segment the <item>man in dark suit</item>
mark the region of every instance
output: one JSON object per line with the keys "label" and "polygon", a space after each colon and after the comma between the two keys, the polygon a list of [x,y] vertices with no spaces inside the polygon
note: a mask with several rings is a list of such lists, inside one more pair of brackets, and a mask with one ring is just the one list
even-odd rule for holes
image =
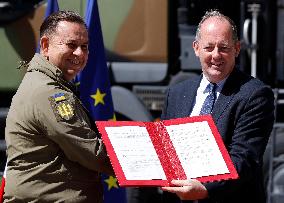
{"label": "man in dark suit", "polygon": [[265,193],[262,176],[262,164],[263,154],[267,144],[274,122],[274,97],[271,88],[267,86],[259,80],[240,72],[235,66],[235,59],[238,55],[240,50],[240,43],[237,37],[237,31],[234,22],[226,16],[217,11],[210,11],[205,14],[198,27],[196,34],[196,41],[192,44],[196,55],[200,60],[202,68],[202,75],[195,79],[186,80],[168,89],[165,106],[161,119],[167,119],[199,115],[203,108],[202,106],[210,92],[207,88],[208,84],[214,84],[214,92],[213,103],[210,112],[217,126],[239,176],[239,179],[207,183],[203,184],[196,180],[176,180],[172,182],[176,187],[163,187],[164,193],[164,202],[176,202],[177,196],[183,200],[198,200],[199,203],[203,202],[218,203],[265,203]]}

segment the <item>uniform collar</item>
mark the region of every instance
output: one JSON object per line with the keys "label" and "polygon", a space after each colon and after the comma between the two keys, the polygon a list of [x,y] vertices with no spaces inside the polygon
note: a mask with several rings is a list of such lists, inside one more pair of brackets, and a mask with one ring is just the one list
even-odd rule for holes
{"label": "uniform collar", "polygon": [[63,72],[57,67],[49,62],[45,57],[40,54],[36,53],[30,62],[28,67],[27,72],[29,72],[38,71],[43,73],[59,83],[63,85],[67,88],[71,90],[73,93],[78,94],[75,86],[72,82],[66,81],[63,76]]}
{"label": "uniform collar", "polygon": [[36,70],[37,70],[44,73],[50,77],[54,78],[59,78],[63,79],[63,74],[61,70],[57,67],[50,63],[45,57],[40,54],[36,53],[32,59],[30,63],[30,65],[27,70],[29,72]]}

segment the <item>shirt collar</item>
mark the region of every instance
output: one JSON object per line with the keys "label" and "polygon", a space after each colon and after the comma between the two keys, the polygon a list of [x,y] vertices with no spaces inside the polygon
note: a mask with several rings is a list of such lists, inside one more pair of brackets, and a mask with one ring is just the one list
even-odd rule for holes
{"label": "shirt collar", "polygon": [[[204,75],[204,73],[202,79],[200,83],[200,87],[202,92],[205,93],[208,91],[206,88],[208,85],[210,83]],[[221,81],[215,84],[217,85],[216,90],[217,92],[221,92],[222,89],[228,77],[227,77]]]}

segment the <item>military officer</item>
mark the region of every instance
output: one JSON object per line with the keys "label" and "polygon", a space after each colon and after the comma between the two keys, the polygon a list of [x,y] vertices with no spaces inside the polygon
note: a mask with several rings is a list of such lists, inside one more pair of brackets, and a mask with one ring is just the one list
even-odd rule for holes
{"label": "military officer", "polygon": [[100,181],[100,172],[112,174],[112,169],[101,139],[96,132],[88,113],[85,109],[75,93],[75,89],[71,81],[86,64],[88,57],[88,31],[83,19],[76,13],[69,11],[60,11],[48,17],[40,27],[40,54],[36,54],[27,66],[27,71],[12,101],[6,122],[5,137],[7,145],[7,169],[4,202],[103,202],[102,187]]}

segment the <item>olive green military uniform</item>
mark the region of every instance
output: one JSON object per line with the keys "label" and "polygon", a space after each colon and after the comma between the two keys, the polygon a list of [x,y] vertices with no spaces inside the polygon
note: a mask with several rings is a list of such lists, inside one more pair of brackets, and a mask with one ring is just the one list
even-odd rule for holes
{"label": "olive green military uniform", "polygon": [[7,117],[5,135],[7,146],[8,164],[5,189],[4,202],[102,202],[102,186],[100,182],[99,172],[112,172],[102,141],[91,127],[91,123],[85,110],[81,103],[72,90],[73,86],[63,79],[62,73],[59,69],[48,62],[43,56],[36,54],[29,64],[27,71],[13,100]]}

